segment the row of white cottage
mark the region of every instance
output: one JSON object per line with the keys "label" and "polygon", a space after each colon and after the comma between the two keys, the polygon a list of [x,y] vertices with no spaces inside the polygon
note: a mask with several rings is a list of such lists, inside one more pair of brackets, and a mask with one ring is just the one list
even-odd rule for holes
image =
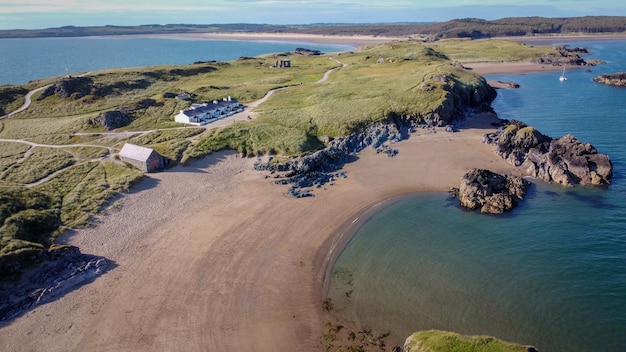
{"label": "row of white cottage", "polygon": [[212,103],[192,104],[190,108],[186,110],[181,110],[175,117],[175,122],[197,125],[204,125],[219,119],[224,118],[238,112],[243,111],[243,106],[235,99],[229,96],[221,101],[213,101]]}

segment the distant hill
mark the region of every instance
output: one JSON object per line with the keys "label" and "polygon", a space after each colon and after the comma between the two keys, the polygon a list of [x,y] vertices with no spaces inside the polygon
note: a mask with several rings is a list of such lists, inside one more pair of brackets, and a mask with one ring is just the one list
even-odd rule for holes
{"label": "distant hill", "polygon": [[514,17],[495,20],[486,20],[473,18],[457,19],[445,22],[433,23],[399,23],[365,24],[319,24],[297,25],[240,24],[212,24],[208,25],[186,24],[125,26],[105,26],[83,27],[67,26],[63,27],[33,30],[0,30],[0,38],[68,37],[143,34],[233,32],[240,33],[294,33],[328,35],[359,35],[392,36],[424,35],[434,39],[443,38],[488,38],[492,37],[567,34],[597,34],[626,33],[626,16],[587,16],[585,17],[555,18],[535,17]]}

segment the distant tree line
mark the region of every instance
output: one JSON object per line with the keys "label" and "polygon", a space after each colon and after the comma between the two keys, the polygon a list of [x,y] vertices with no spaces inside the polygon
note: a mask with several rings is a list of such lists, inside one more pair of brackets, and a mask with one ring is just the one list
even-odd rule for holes
{"label": "distant tree line", "polygon": [[536,17],[514,17],[495,20],[486,20],[473,18],[457,19],[445,22],[431,23],[396,23],[374,24],[318,24],[296,25],[241,24],[213,24],[209,25],[183,24],[128,26],[105,26],[83,27],[69,26],[36,30],[0,30],[0,38],[57,37],[69,37],[138,34],[197,33],[226,32],[237,33],[293,33],[331,35],[357,35],[394,36],[424,35],[433,38],[488,38],[492,37],[567,34],[577,33],[586,34],[613,33],[626,33],[626,16],[587,16],[585,17],[554,18]]}

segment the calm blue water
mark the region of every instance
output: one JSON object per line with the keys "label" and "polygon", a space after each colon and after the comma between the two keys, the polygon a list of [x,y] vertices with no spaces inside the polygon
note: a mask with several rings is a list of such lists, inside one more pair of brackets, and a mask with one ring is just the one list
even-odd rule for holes
{"label": "calm blue water", "polygon": [[328,295],[343,316],[380,332],[392,331],[392,343],[399,344],[413,331],[428,329],[443,329],[468,334],[485,334],[520,343],[535,345],[540,351],[575,352],[598,351],[613,352],[626,351],[626,183],[624,176],[626,169],[626,88],[605,87],[592,81],[593,76],[603,73],[626,71],[626,41],[575,43],[594,50],[592,57],[604,59],[608,64],[593,68],[591,74],[580,69],[567,71],[568,82],[558,81],[561,72],[496,75],[487,78],[521,83],[518,90],[501,90],[493,106],[501,117],[521,120],[554,138],[570,132],[610,156],[614,164],[614,183],[607,189],[571,189],[536,183],[524,204],[512,213],[498,217],[481,215],[461,209],[443,193],[419,195],[399,200],[377,213],[362,225],[337,261],[332,274]]}
{"label": "calm blue water", "polygon": [[291,51],[299,47],[330,52],[351,50],[352,46],[340,45],[322,45],[306,43],[296,43],[261,41],[229,41],[178,39],[90,37],[86,38],[46,38],[24,39],[0,39],[0,84],[24,84],[30,80],[65,75],[68,68],[71,72],[82,72],[112,68],[121,68],[157,65],[184,65],[199,61],[230,61],[242,56],[254,57],[261,54]]}

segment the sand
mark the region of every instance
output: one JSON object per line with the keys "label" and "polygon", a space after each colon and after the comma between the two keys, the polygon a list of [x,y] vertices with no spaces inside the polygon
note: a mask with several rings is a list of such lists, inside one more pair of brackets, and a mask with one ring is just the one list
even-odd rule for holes
{"label": "sand", "polygon": [[426,191],[446,191],[459,185],[461,176],[470,168],[479,167],[498,172],[519,174],[518,170],[497,156],[490,146],[481,143],[482,134],[492,130],[493,116],[471,118],[460,132],[450,133],[438,128],[434,134],[424,130],[393,146],[400,152],[394,159],[365,149],[356,160],[344,167],[348,177],[315,192],[316,198],[295,199],[286,195],[287,187],[275,185],[266,173],[252,170],[253,159],[241,158],[231,152],[217,153],[191,164],[149,175],[94,227],[75,231],[61,238],[67,243],[80,247],[82,252],[105,257],[114,263],[110,271],[95,280],[27,313],[0,327],[0,351],[321,351],[320,339],[325,323],[336,318],[322,310],[324,273],[331,253],[336,255],[342,248],[334,246],[348,229],[361,223],[367,210],[402,195]]}
{"label": "sand", "polygon": [[435,134],[422,131],[395,145],[400,153],[392,159],[368,149],[360,154],[358,160],[345,166],[348,177],[317,191],[314,198],[295,199],[286,195],[287,187],[276,185],[264,173],[252,170],[253,159],[241,158],[231,152],[217,153],[194,163],[150,175],[122,199],[120,206],[102,218],[96,227],[75,231],[64,238],[67,243],[81,247],[82,252],[105,257],[116,266],[99,278],[25,314],[0,329],[0,351],[319,351],[324,324],[334,318],[322,310],[323,280],[325,266],[333,244],[349,225],[362,221],[362,212],[374,205],[400,195],[422,191],[445,191],[459,185],[460,177],[471,167],[483,167],[498,172],[519,172],[494,154],[492,147],[481,143],[481,136],[491,128],[487,117],[472,118],[461,132],[451,133],[438,129]]}

